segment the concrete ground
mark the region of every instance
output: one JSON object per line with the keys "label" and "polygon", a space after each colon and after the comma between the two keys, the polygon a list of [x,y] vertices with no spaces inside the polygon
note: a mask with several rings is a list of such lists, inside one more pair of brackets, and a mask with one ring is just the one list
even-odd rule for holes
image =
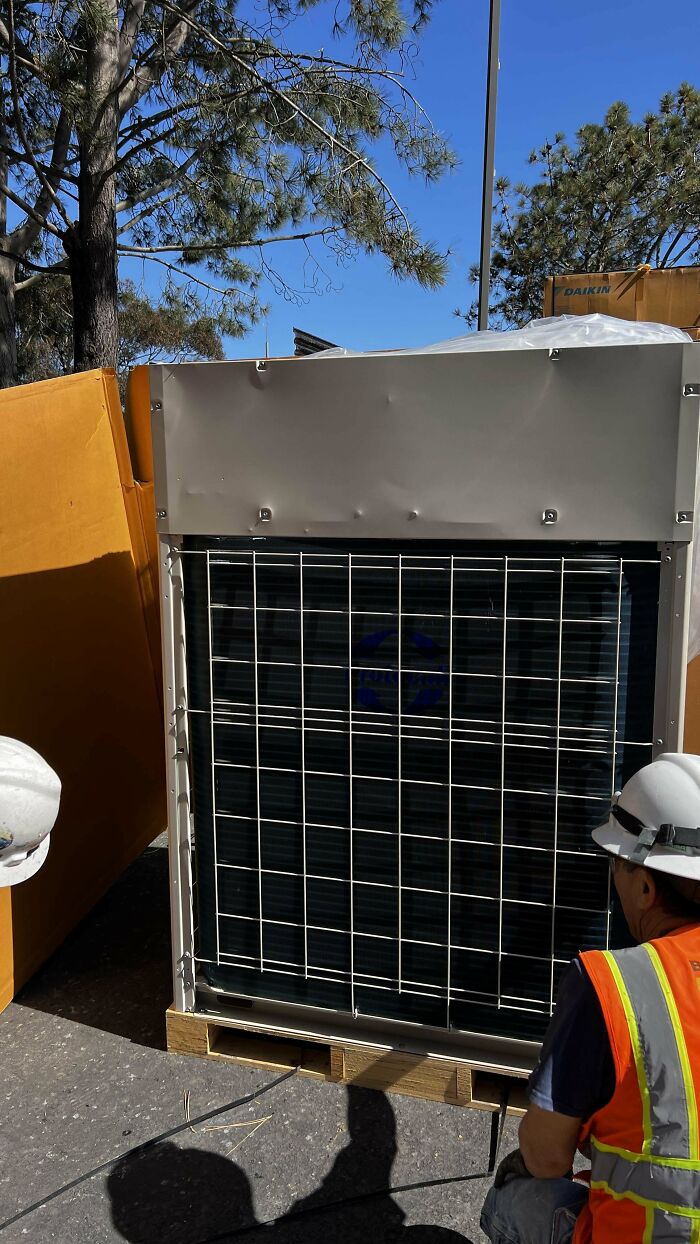
{"label": "concrete ground", "polygon": [[[477,1221],[485,1192],[490,1116],[459,1108],[252,1069],[167,1054],[164,1048],[164,1011],[170,1000],[167,853],[160,840],[142,856],[0,1018],[3,1065],[0,1130],[0,1244],[30,1241],[97,1244],[200,1244],[244,1239],[252,1244],[403,1244],[483,1244]],[[7,1220],[103,1163],[106,1168],[8,1226]],[[185,1123],[185,1093],[194,1125],[129,1157],[127,1151]],[[257,1091],[259,1097],[197,1124],[196,1118]],[[515,1147],[515,1122],[507,1120],[502,1151]]]}

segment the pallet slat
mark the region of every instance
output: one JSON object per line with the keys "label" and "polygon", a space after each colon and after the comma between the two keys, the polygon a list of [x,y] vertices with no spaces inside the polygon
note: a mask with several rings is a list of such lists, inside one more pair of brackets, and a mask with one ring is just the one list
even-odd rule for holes
{"label": "pallet slat", "polygon": [[200,1014],[185,1014],[169,1008],[166,1017],[168,1051],[275,1070],[297,1068],[300,1074],[331,1082],[355,1085],[430,1100],[490,1111],[498,1110],[502,1104],[504,1090],[509,1089],[509,1114],[522,1115],[526,1107],[524,1079],[513,1076],[491,1075],[475,1069],[466,1062],[346,1043],[323,1042],[317,1039],[294,1039],[265,1030],[244,1028],[229,1021]]}

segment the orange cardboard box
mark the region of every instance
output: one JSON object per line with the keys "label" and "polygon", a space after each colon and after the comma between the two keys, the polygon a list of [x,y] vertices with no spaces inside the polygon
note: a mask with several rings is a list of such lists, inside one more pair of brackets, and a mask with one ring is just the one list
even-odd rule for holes
{"label": "orange cardboard box", "polygon": [[684,329],[697,339],[700,335],[700,267],[671,268],[658,270],[643,265],[635,271],[579,274],[568,274],[546,278],[543,313],[545,317],[569,314],[601,313],[623,319],[669,324]]}
{"label": "orange cardboard box", "polygon": [[3,451],[0,458],[0,732],[24,740],[39,751],[59,774],[63,787],[60,811],[46,864],[28,883],[0,890],[0,1011],[141,850],[166,826],[159,645],[155,654],[153,640],[155,522],[147,494],[133,478],[115,374],[98,370],[0,392]]}

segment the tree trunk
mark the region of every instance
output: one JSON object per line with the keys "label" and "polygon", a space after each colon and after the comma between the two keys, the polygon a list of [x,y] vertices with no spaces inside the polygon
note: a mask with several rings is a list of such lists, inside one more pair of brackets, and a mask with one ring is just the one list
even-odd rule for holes
{"label": "tree trunk", "polygon": [[90,101],[90,116],[81,125],[79,131],[79,217],[65,244],[69,258],[74,310],[74,369],[78,371],[101,367],[116,367],[118,353],[116,195],[115,180],[110,171],[116,162],[119,121],[118,99],[116,87],[118,79],[118,31],[116,3],[111,0],[101,6],[102,24],[100,30],[87,35],[88,48],[85,98]]}
{"label": "tree trunk", "polygon": [[[15,303],[15,272],[16,264],[14,259],[0,255],[0,388],[7,388],[17,384],[17,357]],[[6,240],[3,236],[0,240],[0,245]]]}

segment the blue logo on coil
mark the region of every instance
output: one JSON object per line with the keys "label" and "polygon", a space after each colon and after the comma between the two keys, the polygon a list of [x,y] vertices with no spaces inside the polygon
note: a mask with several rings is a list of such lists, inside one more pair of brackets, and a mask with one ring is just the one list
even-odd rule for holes
{"label": "blue logo on coil", "polygon": [[[449,696],[449,671],[444,647],[430,636],[414,630],[403,641],[404,659],[407,647],[421,669],[403,671],[402,691],[402,713],[420,712],[438,705],[445,695]],[[395,668],[380,669],[383,646],[398,636],[397,627],[390,627],[366,636],[354,646],[354,658],[368,662],[374,668],[353,667],[354,680],[357,690],[358,705],[374,711],[392,712],[390,698],[382,698],[382,690],[397,687],[399,683],[399,671]]]}

